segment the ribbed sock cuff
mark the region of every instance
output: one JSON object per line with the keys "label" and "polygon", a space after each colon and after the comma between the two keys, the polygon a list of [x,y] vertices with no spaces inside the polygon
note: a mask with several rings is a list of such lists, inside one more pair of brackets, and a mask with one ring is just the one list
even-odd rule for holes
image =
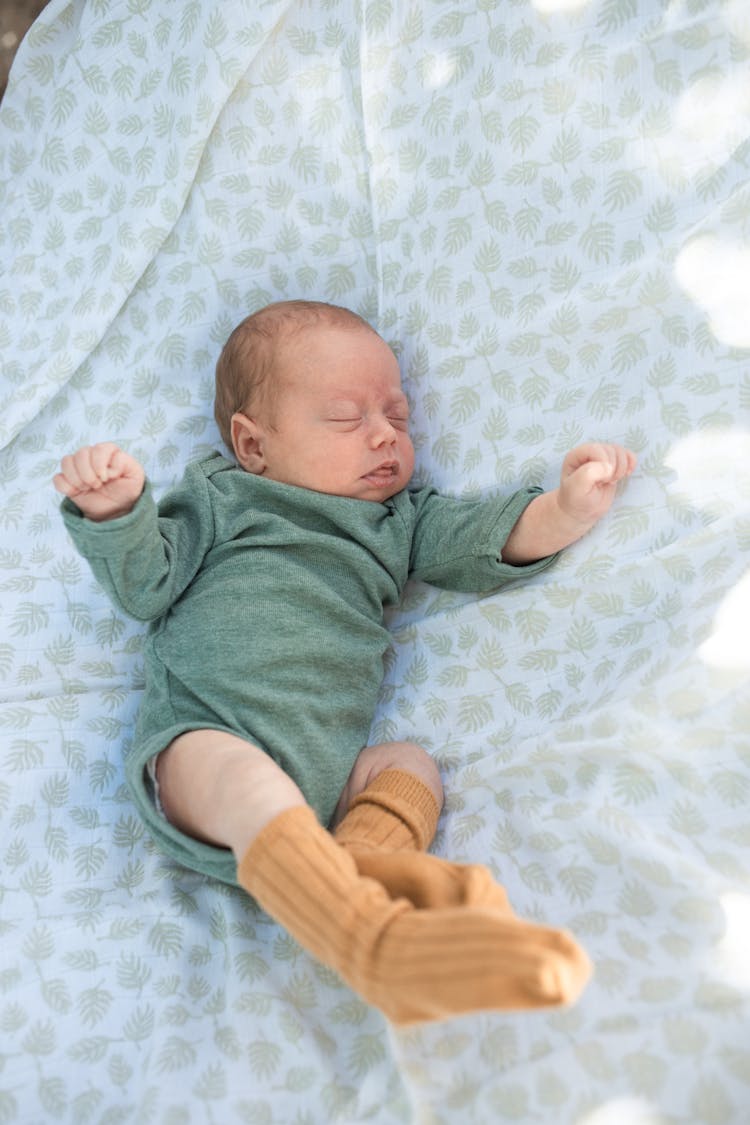
{"label": "ribbed sock cuff", "polygon": [[408,771],[391,768],[380,773],[354,800],[335,834],[340,842],[367,848],[412,848],[425,851],[434,838],[441,808],[430,788],[416,775]]}

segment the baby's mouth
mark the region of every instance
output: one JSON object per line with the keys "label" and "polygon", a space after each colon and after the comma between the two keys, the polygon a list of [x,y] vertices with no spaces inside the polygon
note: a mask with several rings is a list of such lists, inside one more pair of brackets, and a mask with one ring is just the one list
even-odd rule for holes
{"label": "baby's mouth", "polygon": [[373,480],[380,483],[388,483],[398,474],[398,462],[394,461],[389,461],[383,463],[364,475],[364,479]]}

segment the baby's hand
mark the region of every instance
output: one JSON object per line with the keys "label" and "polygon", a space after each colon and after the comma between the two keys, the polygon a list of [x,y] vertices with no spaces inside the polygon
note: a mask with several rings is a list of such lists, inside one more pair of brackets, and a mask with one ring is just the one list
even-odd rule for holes
{"label": "baby's hand", "polygon": [[588,443],[577,447],[567,454],[563,463],[558,501],[560,507],[571,519],[592,527],[609,509],[613,501],[618,482],[631,474],[636,466],[636,455],[618,444]]}
{"label": "baby's hand", "polygon": [[112,443],[107,442],[88,447],[84,447],[62,459],[60,472],[52,479],[57,491],[70,498],[88,519],[98,522],[120,517],[131,511],[143,490],[145,479],[144,470],[136,460]]}

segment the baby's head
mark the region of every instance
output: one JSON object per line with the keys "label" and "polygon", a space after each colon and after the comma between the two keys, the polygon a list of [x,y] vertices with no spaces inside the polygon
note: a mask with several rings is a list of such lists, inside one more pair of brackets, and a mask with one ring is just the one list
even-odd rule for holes
{"label": "baby's head", "polygon": [[287,301],[269,305],[242,321],[230,336],[217,363],[215,414],[223,439],[246,471],[278,481],[326,493],[382,502],[406,486],[413,470],[414,452],[408,433],[408,403],[402,391],[398,364],[392,351],[366,321],[349,310],[319,302]]}

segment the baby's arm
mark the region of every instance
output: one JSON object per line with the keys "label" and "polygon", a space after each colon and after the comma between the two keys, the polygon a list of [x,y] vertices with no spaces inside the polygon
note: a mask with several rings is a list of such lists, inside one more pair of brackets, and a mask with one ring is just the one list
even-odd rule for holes
{"label": "baby's arm", "polygon": [[564,459],[559,488],[539,496],[530,503],[515,525],[502,550],[502,561],[514,565],[524,565],[563,549],[584,535],[610,509],[618,482],[632,473],[636,464],[636,457],[632,452],[618,445],[597,443],[588,443],[575,448]]}
{"label": "baby's arm", "polygon": [[76,453],[66,456],[62,459],[60,472],[54,476],[53,482],[56,489],[75,503],[85,517],[95,522],[111,520],[129,514],[143,491],[145,480],[144,470],[136,460],[112,443],[106,442],[79,449]]}
{"label": "baby's arm", "polygon": [[151,621],[163,615],[181,597],[197,573],[213,541],[214,524],[206,477],[200,464],[188,468],[182,481],[156,504],[139,463],[110,442],[84,448],[62,459],[61,470],[54,478],[55,488],[67,498],[61,506],[63,520],[79,553],[87,559],[96,578],[118,607],[138,620]]}

